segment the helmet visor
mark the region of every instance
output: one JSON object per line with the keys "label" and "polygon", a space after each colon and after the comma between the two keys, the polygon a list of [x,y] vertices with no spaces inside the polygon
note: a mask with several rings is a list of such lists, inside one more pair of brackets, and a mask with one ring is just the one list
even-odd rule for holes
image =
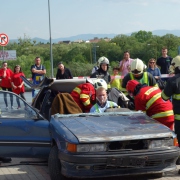
{"label": "helmet visor", "polygon": [[142,72],[137,70],[136,68],[135,70],[131,71],[133,74],[137,74],[137,75],[142,73]]}

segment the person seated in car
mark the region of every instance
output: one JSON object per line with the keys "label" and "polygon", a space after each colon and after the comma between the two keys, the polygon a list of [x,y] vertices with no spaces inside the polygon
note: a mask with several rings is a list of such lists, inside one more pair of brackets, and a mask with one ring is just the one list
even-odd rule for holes
{"label": "person seated in car", "polygon": [[96,89],[96,104],[90,109],[90,113],[103,113],[107,108],[118,107],[118,105],[114,102],[112,101],[108,101],[107,95],[107,91],[106,91],[107,89],[103,87],[100,87]]}

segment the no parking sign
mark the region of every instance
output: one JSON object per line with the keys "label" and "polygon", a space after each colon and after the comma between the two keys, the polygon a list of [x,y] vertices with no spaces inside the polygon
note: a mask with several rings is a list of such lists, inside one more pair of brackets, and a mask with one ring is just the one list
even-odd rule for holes
{"label": "no parking sign", "polygon": [[0,46],[6,46],[8,44],[9,40],[8,36],[6,34],[2,33],[0,35]]}

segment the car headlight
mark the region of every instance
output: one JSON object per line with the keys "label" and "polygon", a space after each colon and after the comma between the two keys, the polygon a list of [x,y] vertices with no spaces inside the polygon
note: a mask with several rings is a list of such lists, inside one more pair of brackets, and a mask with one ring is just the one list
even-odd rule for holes
{"label": "car headlight", "polygon": [[172,139],[164,139],[162,140],[150,140],[149,143],[149,149],[159,148],[173,146],[174,144],[174,140]]}
{"label": "car headlight", "polygon": [[103,144],[80,144],[76,145],[76,144],[67,143],[67,150],[70,152],[105,152],[106,150],[106,144],[102,143]]}

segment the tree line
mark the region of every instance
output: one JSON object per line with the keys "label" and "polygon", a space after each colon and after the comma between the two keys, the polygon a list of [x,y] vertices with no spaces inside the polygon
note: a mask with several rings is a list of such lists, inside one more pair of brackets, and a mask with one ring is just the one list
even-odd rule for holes
{"label": "tree line", "polygon": [[[153,35],[152,32],[142,31],[133,33],[129,36],[121,34],[116,36],[108,42],[104,39],[100,39],[98,43],[95,44],[82,42],[82,43],[58,44],[52,44],[54,75],[56,75],[57,67],[58,62],[63,62],[65,66],[69,68],[74,76],[89,76],[93,67],[96,63],[99,57],[104,56],[108,58],[110,62],[110,67],[116,67],[119,65],[119,61],[123,59],[124,51],[129,51],[132,59],[138,58],[143,60],[146,64],[151,57],[156,59],[161,56],[161,51],[162,47],[168,47],[168,53],[171,57],[175,57],[178,52],[178,47],[180,44],[180,37],[176,36],[172,34],[168,34],[161,36]],[[50,77],[51,75],[50,49],[50,44],[36,43],[36,41],[32,42],[30,38],[24,38],[26,39],[19,38],[17,44],[16,42],[10,43],[6,46],[5,46],[4,50],[16,50],[17,56],[17,60],[8,60],[8,65],[12,70],[16,64],[21,65],[23,71],[27,78],[31,77],[30,67],[34,64],[34,60],[36,56],[40,57],[43,65],[45,65],[47,72],[47,76]],[[112,68],[110,68],[110,73],[112,72]]]}

